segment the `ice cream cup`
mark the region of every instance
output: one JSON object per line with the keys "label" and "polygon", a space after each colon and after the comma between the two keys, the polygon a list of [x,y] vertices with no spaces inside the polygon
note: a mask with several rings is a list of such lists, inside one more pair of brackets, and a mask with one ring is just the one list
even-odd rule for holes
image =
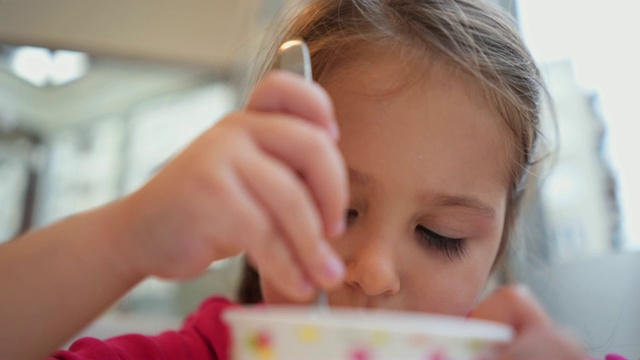
{"label": "ice cream cup", "polygon": [[312,308],[279,306],[249,308],[232,308],[222,316],[230,327],[232,342],[232,360],[428,360],[494,360],[496,346],[511,341],[514,331],[504,324],[465,318],[421,313],[375,310],[358,310],[333,308],[329,311],[320,311]]}

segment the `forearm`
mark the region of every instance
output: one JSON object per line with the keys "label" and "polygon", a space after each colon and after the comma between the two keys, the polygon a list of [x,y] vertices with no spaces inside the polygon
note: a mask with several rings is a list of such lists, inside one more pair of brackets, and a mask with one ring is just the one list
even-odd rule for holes
{"label": "forearm", "polygon": [[41,359],[61,345],[124,294],[144,277],[128,267],[112,246],[112,239],[125,236],[121,224],[121,203],[116,203],[100,209],[66,219],[55,225],[25,235],[2,246],[0,252],[0,359]]}

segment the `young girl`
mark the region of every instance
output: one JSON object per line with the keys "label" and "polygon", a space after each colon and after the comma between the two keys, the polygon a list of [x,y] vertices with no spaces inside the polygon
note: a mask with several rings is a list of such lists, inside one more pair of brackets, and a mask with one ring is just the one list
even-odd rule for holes
{"label": "young girl", "polygon": [[[473,0],[318,0],[311,3],[276,40],[303,38],[310,48],[316,85],[285,72],[270,72],[256,88],[245,110],[230,115],[199,137],[141,190],[105,207],[78,215],[9,243],[0,251],[1,302],[0,359],[37,359],[46,356],[148,275],[179,279],[199,274],[213,261],[245,252],[260,274],[262,296],[267,304],[287,303],[304,304],[313,301],[315,288],[328,288],[329,305],[410,310],[492,319],[514,325],[518,335],[503,351],[502,359],[585,359],[579,344],[555,327],[523,287],[505,287],[478,304],[478,298],[491,271],[500,263],[516,214],[527,170],[533,160],[538,128],[540,82],[536,68],[511,22],[489,5]],[[211,297],[177,330],[155,336],[127,335],[107,340],[80,339],[68,350],[55,352],[54,359],[227,359],[229,337],[219,315],[231,302]]]}

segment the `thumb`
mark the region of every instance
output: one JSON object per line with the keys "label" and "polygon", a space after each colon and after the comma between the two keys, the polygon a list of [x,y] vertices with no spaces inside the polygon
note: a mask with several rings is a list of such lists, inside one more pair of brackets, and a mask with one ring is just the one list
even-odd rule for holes
{"label": "thumb", "polygon": [[504,323],[512,326],[515,330],[517,334],[521,334],[525,329],[536,328],[548,328],[552,326],[552,321],[527,287],[523,285],[508,285],[499,289],[484,300],[473,310],[471,317],[474,318],[494,321]]}
{"label": "thumb", "polygon": [[263,112],[277,112],[301,118],[328,131],[334,140],[338,140],[339,132],[335,119],[333,104],[327,92],[317,83],[309,83],[302,76],[286,71],[274,70],[255,88],[247,105],[247,110]]}

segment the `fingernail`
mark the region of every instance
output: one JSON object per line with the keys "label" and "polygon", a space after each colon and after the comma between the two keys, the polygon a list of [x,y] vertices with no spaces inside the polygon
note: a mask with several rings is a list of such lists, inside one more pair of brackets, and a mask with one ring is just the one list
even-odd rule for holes
{"label": "fingernail", "polygon": [[331,136],[334,141],[336,141],[339,139],[340,135],[339,127],[335,121],[332,121],[329,127],[329,131]]}
{"label": "fingernail", "polygon": [[341,279],[343,276],[345,271],[344,266],[341,260],[334,256],[330,256],[328,260],[325,263],[324,275],[325,279],[332,282]]}
{"label": "fingernail", "polygon": [[338,236],[343,234],[346,228],[346,220],[344,217],[340,217],[338,221],[334,223],[333,227],[331,230],[331,234],[328,235],[332,236]]}

